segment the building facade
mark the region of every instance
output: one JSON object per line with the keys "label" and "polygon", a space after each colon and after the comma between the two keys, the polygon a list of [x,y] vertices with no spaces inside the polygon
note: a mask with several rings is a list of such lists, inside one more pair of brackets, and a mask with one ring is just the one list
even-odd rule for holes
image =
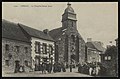
{"label": "building facade", "polygon": [[32,64],[33,69],[35,69],[37,71],[41,70],[41,66],[43,62],[44,63],[49,64],[49,63],[54,64],[55,57],[55,53],[54,53],[55,51],[54,40],[50,37],[48,29],[43,30],[43,32],[39,31],[40,30],[33,29],[24,25],[20,24],[19,25],[24,33],[25,33],[28,38],[30,38],[31,42],[31,50]]}
{"label": "building facade", "polygon": [[31,44],[29,40],[25,37],[23,33],[17,25],[17,24],[12,23],[5,20],[3,20],[2,23],[2,68],[3,70],[1,71],[6,72],[14,72],[15,70],[15,66],[19,64],[23,65],[28,69],[30,69],[29,65],[30,67],[32,63],[31,60],[32,62],[31,55],[31,47],[30,43]]}
{"label": "building facade", "polygon": [[17,24],[4,20],[2,20],[2,63],[3,71],[12,72],[14,72],[16,67],[16,65],[24,66],[25,67],[25,71],[36,70],[40,70],[42,62],[43,63],[50,64],[48,63],[54,64],[55,57],[54,52],[55,49],[54,44],[54,40],[50,37],[49,32],[46,28],[43,32],[29,27],[22,24]]}
{"label": "building facade", "polygon": [[101,42],[99,41],[93,41],[91,40],[93,39],[89,40],[89,37],[88,40],[86,44],[86,56],[85,54],[86,58],[86,62],[90,62],[88,63],[95,62],[101,62],[101,54],[104,54],[105,50],[105,48],[103,47]]}
{"label": "building facade", "polygon": [[84,62],[85,58],[85,42],[79,33],[77,29],[77,22],[76,15],[70,3],[66,4],[69,6],[65,9],[63,16],[62,14],[62,27],[51,30],[50,33],[51,37],[55,40],[55,61],[58,62],[63,62],[67,64],[73,63],[74,64],[81,63],[79,62]]}

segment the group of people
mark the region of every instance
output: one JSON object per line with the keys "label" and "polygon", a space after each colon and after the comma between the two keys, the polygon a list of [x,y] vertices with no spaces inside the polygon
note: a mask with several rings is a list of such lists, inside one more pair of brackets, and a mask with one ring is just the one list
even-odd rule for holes
{"label": "group of people", "polygon": [[54,72],[54,73],[64,71],[62,72],[66,72],[66,69],[64,64],[63,63],[59,63],[57,62],[53,64],[51,63],[47,64],[49,63],[43,63],[39,66],[36,66],[35,71],[42,71],[42,75],[43,74]]}
{"label": "group of people", "polygon": [[78,67],[78,72],[81,73],[87,74],[93,76],[102,76],[103,74],[104,72],[105,74],[105,69],[101,64],[96,62],[91,62],[93,63],[89,63],[79,64]]}
{"label": "group of people", "polygon": [[48,73],[51,73],[52,69],[52,64],[51,63],[47,64],[46,63],[42,63],[41,68],[42,74],[46,74],[46,70]]}
{"label": "group of people", "polygon": [[[103,76],[106,71],[104,70],[106,70],[101,64],[96,62],[89,63],[85,62],[87,63],[82,64],[84,63],[76,65],[78,66],[78,72],[80,73],[87,74],[93,76]],[[69,67],[68,66],[68,64],[56,62],[57,63],[51,64],[53,63],[46,64],[48,63],[42,63],[41,66],[35,68],[41,68],[37,70],[42,71],[42,75],[43,74],[54,72],[54,73],[59,72],[66,72],[66,68],[69,68],[70,68],[70,72],[72,72],[73,66],[72,62],[69,66]],[[25,72],[25,67],[19,64],[15,66],[15,73],[20,72]]]}
{"label": "group of people", "polygon": [[54,63],[53,67],[53,71],[54,73],[64,71],[62,72],[66,72],[66,66],[62,63],[57,63],[59,62],[55,63]]}

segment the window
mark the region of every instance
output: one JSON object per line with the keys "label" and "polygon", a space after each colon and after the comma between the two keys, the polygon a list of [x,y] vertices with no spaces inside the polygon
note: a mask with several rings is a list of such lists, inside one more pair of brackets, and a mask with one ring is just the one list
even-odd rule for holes
{"label": "window", "polygon": [[35,42],[35,52],[38,53],[39,53],[39,47],[40,49],[39,44],[40,46],[39,42]]}
{"label": "window", "polygon": [[16,46],[16,52],[19,52],[19,46]]}
{"label": "window", "polygon": [[52,45],[49,45],[49,53],[52,54],[53,54],[53,49]]}
{"label": "window", "polygon": [[108,56],[108,60],[111,60],[111,56]]}
{"label": "window", "polygon": [[9,45],[7,43],[5,46],[5,50],[8,51],[9,51]]}
{"label": "window", "polygon": [[105,60],[111,60],[111,56],[105,56]]}
{"label": "window", "polygon": [[25,53],[28,53],[28,47],[25,47],[24,51],[25,49]]}
{"label": "window", "polygon": [[35,56],[35,64],[38,65],[40,64],[40,56]]}
{"label": "window", "polygon": [[9,66],[9,60],[5,60],[5,65],[8,66]]}
{"label": "window", "polygon": [[105,56],[105,60],[107,60],[107,56]]}
{"label": "window", "polygon": [[71,41],[74,42],[75,42],[75,36],[73,35],[71,35]]}
{"label": "window", "polygon": [[47,62],[48,58],[43,58],[43,62]]}
{"label": "window", "polygon": [[43,45],[43,54],[47,54],[47,46],[44,42]]}

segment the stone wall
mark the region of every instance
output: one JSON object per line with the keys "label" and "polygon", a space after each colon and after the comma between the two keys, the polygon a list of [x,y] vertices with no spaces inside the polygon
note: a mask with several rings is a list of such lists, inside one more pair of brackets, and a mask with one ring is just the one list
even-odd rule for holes
{"label": "stone wall", "polygon": [[80,63],[85,62],[85,42],[82,38],[78,41],[80,41],[79,44],[79,61]]}
{"label": "stone wall", "polygon": [[[68,57],[68,63],[72,62],[70,60],[70,56],[72,52],[71,53],[72,47],[75,47],[76,49],[75,45],[71,45],[72,41],[71,36],[74,35],[75,37],[75,42],[77,37],[78,37],[79,41],[79,46],[78,44],[79,49],[78,47],[79,52],[76,52],[80,54],[78,54],[79,56],[79,61],[80,63],[85,61],[85,42],[80,35],[76,29],[77,28],[72,27],[74,28],[65,28],[67,29],[64,35],[60,36],[58,40],[57,39],[56,43],[58,46],[58,51],[57,49],[58,53],[57,53],[59,57],[58,61],[59,60],[61,62],[65,62],[66,57]],[[67,37],[67,43],[68,43],[66,48],[66,43],[65,40]],[[67,54],[66,49],[68,50],[68,54]],[[66,55],[68,55],[69,56],[64,56]],[[74,53],[76,53],[75,51]]]}
{"label": "stone wall", "polygon": [[[2,71],[10,72],[14,72],[15,65],[15,61],[17,60],[20,61],[20,65],[25,65],[25,60],[27,60],[30,67],[31,65],[31,47],[30,43],[23,42],[19,41],[13,40],[2,38],[2,68],[3,70]],[[9,50],[7,52],[5,48],[6,44],[10,45],[9,46]],[[16,46],[19,46],[19,52],[16,51]],[[6,62],[7,59],[9,62],[9,66],[8,66],[5,64]],[[25,47],[27,47],[28,52],[25,52]]]}

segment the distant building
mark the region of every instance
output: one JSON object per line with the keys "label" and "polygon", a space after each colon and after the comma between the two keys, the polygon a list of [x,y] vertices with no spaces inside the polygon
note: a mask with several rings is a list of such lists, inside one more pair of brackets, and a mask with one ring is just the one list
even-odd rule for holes
{"label": "distant building", "polygon": [[21,24],[17,24],[4,20],[2,20],[2,66],[3,71],[8,70],[6,71],[14,72],[15,68],[15,65],[18,65],[18,61],[19,63],[19,64],[23,66],[24,64],[26,71],[27,69],[30,70],[32,68],[36,68],[34,69],[39,70],[39,68],[42,63],[42,62],[49,63],[53,63],[54,65],[54,49],[55,49],[54,45],[54,41],[49,35],[49,31],[47,29],[43,31],[43,32],[29,27]]}
{"label": "distant building", "polygon": [[104,54],[105,48],[104,48],[102,43],[99,41],[91,41],[93,40],[89,38],[87,39],[86,48],[86,62],[101,62],[101,54]]}
{"label": "distant building", "polygon": [[68,64],[72,63],[77,64],[79,62],[84,62],[85,60],[85,42],[79,33],[77,29],[77,24],[76,13],[75,13],[73,8],[72,8],[70,3],[66,4],[69,6],[65,9],[63,16],[62,14],[62,27],[51,30],[50,33],[51,37],[55,40],[55,48],[56,46],[55,55],[55,59],[56,57],[55,61],[58,62],[63,62]]}

